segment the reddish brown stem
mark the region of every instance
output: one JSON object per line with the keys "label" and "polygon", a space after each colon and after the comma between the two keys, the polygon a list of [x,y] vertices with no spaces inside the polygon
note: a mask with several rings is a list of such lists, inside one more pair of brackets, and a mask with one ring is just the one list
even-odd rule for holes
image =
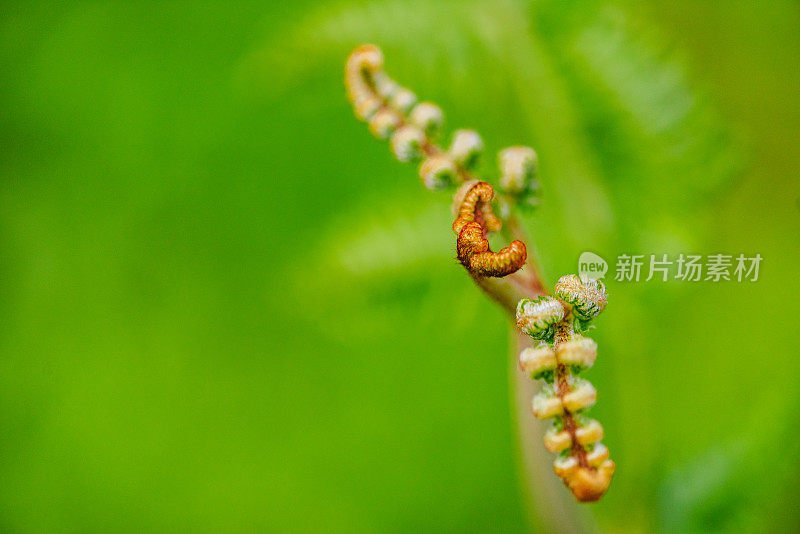
{"label": "reddish brown stem", "polygon": [[[572,454],[577,460],[580,466],[588,469],[587,453],[585,447],[579,443],[576,432],[579,427],[573,413],[565,408],[562,417],[564,428],[569,434],[571,439],[571,448]],[[572,312],[568,306],[564,306],[566,314],[564,319],[556,328],[556,332],[554,342],[554,346],[557,355],[559,346],[570,338],[573,333],[572,322]],[[569,378],[570,374],[566,365],[559,363],[556,368],[556,394],[563,400],[566,395],[570,392]]]}

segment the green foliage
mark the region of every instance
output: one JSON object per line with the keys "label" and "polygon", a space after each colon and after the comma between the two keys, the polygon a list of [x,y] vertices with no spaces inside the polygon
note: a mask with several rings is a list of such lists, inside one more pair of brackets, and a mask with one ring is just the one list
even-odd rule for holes
{"label": "green foliage", "polygon": [[443,2],[394,0],[389,2],[261,3],[7,3],[0,25],[0,223],[3,239],[0,248],[0,429],[0,528],[5,531],[523,531],[526,521],[516,473],[507,379],[507,326],[497,310],[474,288],[455,262],[448,201],[420,187],[413,166],[402,166],[353,119],[342,86],[343,62],[353,45],[371,41],[383,47],[392,76],[444,110],[448,129],[475,128],[487,145],[477,172],[493,178],[496,151],[513,144],[531,145],[538,152],[542,206],[527,220],[548,281],[574,270],[579,253],[591,249],[611,263],[619,253],[760,253],[765,259],[757,283],[607,282],[610,303],[593,332],[604,362],[590,376],[602,396],[593,413],[603,422],[618,470],[608,496],[590,509],[606,531],[784,531],[797,525],[796,415],[800,397],[797,328],[784,302],[800,292],[798,277],[798,76],[793,54],[800,44],[800,23],[794,3],[605,2]]}

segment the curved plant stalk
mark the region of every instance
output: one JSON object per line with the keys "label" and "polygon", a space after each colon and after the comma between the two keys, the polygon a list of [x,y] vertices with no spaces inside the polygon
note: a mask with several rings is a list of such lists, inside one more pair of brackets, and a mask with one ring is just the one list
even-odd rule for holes
{"label": "curved plant stalk", "polygon": [[[507,148],[498,153],[499,179],[497,188],[471,174],[484,147],[480,136],[472,130],[456,130],[447,150],[439,144],[444,120],[442,111],[431,102],[418,102],[413,92],[399,85],[384,72],[382,51],[373,45],[363,45],[355,49],[346,63],[345,80],[348,96],[359,119],[366,121],[375,137],[389,139],[394,156],[402,162],[421,161],[418,172],[423,185],[433,191],[452,191],[457,258],[478,286],[516,320],[516,325],[535,342],[519,353],[519,368],[531,378],[542,378],[547,383],[534,397],[532,411],[537,418],[553,418],[555,424],[542,438],[547,449],[558,454],[552,468],[580,503],[599,500],[608,488],[615,468],[601,439],[604,433],[599,423],[584,416],[587,409],[595,402],[596,393],[592,385],[577,375],[592,365],[596,356],[596,343],[583,335],[591,322],[606,306],[606,293],[602,283],[571,275],[560,278],[554,296],[548,296],[533,259],[529,257],[524,242],[528,240],[516,215],[538,205],[537,156],[533,148],[517,146]],[[537,515],[547,519],[547,531],[566,532],[587,531],[573,504],[565,503],[541,468],[542,455],[533,453],[529,440],[533,427],[520,419],[529,492],[537,503]],[[499,231],[512,242],[498,251],[492,251],[486,235]]]}

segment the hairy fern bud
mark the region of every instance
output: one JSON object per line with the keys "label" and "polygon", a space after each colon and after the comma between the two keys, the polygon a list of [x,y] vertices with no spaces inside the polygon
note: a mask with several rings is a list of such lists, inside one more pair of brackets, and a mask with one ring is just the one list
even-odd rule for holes
{"label": "hairy fern bud", "polygon": [[504,192],[513,197],[523,206],[535,206],[538,202],[538,195],[539,185],[536,177],[538,169],[538,158],[536,153],[532,148],[523,146],[511,146],[498,153],[498,164],[501,174],[499,182]]}
{"label": "hairy fern bud", "polygon": [[424,185],[431,190],[436,191],[445,189],[455,184],[458,179],[458,174],[456,165],[448,156],[440,154],[431,156],[424,160],[420,168],[419,173]]}
{"label": "hairy fern bud", "polygon": [[520,369],[533,379],[538,379],[552,374],[555,369],[557,364],[555,351],[550,346],[545,343],[541,343],[537,346],[524,349],[519,356],[519,365]]}
{"label": "hairy fern bud", "polygon": [[394,93],[400,89],[399,84],[393,80],[383,71],[373,73],[373,84],[377,93],[384,99],[390,99]]}
{"label": "hairy fern bud", "polygon": [[354,104],[354,111],[356,116],[361,120],[367,121],[376,114],[381,109],[382,103],[379,98],[371,94],[366,94],[357,98]]}
{"label": "hairy fern bud", "polygon": [[582,279],[576,275],[570,275],[560,278],[555,287],[555,296],[571,305],[573,314],[581,320],[591,320],[601,313],[605,309],[607,302],[607,296],[604,284],[598,280],[587,278]]}
{"label": "hairy fern bud", "polygon": [[398,160],[402,162],[407,162],[419,159],[423,153],[422,147],[425,142],[425,135],[419,128],[410,125],[406,125],[401,127],[392,134],[391,139],[392,150]]}
{"label": "hairy fern bud", "polygon": [[454,132],[451,144],[448,152],[454,161],[465,169],[473,169],[477,164],[484,147],[483,141],[478,133],[472,130],[461,129]]}
{"label": "hairy fern bud", "polygon": [[417,102],[417,97],[413,92],[405,88],[397,88],[389,98],[390,105],[404,115],[408,113]]}
{"label": "hairy fern bud", "polygon": [[559,430],[555,428],[552,428],[547,431],[544,437],[544,445],[547,450],[554,453],[558,453],[572,446],[572,435],[566,430]]}
{"label": "hairy fern bud", "polygon": [[583,502],[593,502],[599,500],[606,492],[615,471],[615,465],[613,461],[609,460],[605,460],[599,466],[579,467],[573,472],[564,478],[565,483],[578,501]]}
{"label": "hairy fern bud", "polygon": [[429,102],[421,102],[412,109],[410,115],[410,122],[425,132],[426,136],[432,138],[439,134],[444,122],[444,118],[442,110],[434,104]]}
{"label": "hairy fern bud", "polygon": [[380,139],[386,139],[399,127],[402,122],[401,118],[397,113],[397,112],[389,108],[382,108],[373,115],[369,120],[369,128],[371,132],[376,137]]}
{"label": "hairy fern bud", "polygon": [[498,155],[499,165],[501,173],[500,182],[501,187],[508,192],[513,193],[519,193],[527,189],[536,176],[538,161],[535,151],[531,147],[518,146],[514,146],[502,150]]}
{"label": "hairy fern bud", "polygon": [[562,400],[565,407],[571,412],[576,412],[592,406],[596,401],[597,393],[593,385],[589,382],[585,380],[576,380],[569,392],[563,395]]}
{"label": "hairy fern bud", "polygon": [[606,446],[598,441],[594,443],[592,450],[587,454],[587,462],[590,466],[594,467],[598,467],[604,463],[609,457],[609,452]]}
{"label": "hairy fern bud", "polygon": [[597,356],[597,345],[595,341],[589,338],[577,335],[559,345],[558,352],[558,358],[559,362],[572,367],[573,371],[579,371],[591,368]]}
{"label": "hairy fern bud", "polygon": [[550,385],[545,385],[540,392],[533,397],[532,404],[532,412],[535,417],[542,419],[554,417],[562,414],[564,410],[561,398],[558,395],[555,387]]}
{"label": "hairy fern bud", "polygon": [[576,430],[575,435],[578,443],[585,445],[593,444],[601,440],[604,435],[604,430],[598,421],[591,419],[587,423]]}
{"label": "hairy fern bud", "polygon": [[523,299],[519,301],[516,312],[517,325],[525,333],[535,339],[544,340],[552,339],[554,331],[553,329],[554,325],[563,320],[565,311],[563,307],[559,301],[551,297],[540,297],[534,300],[528,299]]}

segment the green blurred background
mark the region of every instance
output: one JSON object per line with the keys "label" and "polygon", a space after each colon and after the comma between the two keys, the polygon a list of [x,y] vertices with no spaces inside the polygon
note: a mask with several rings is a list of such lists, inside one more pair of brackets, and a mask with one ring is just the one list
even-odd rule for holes
{"label": "green blurred background", "polygon": [[618,472],[605,500],[588,508],[606,532],[785,532],[799,529],[800,369],[796,315],[800,253],[800,6],[790,1],[448,2],[235,2],[1,3],[0,32],[0,530],[5,531],[525,532],[535,520],[522,495],[508,375],[508,324],[454,263],[447,197],[431,193],[353,118],[342,88],[342,66],[351,47],[366,41],[383,46],[390,74],[444,108],[450,127],[475,127],[488,143],[482,171],[492,177],[495,151],[510,144],[529,144],[539,151],[545,204],[527,223],[548,284],[576,269],[577,255],[591,249],[613,263],[618,254],[761,254],[764,258],[757,283],[609,282],[610,303],[595,332],[602,354],[589,376],[601,394],[593,414],[603,423]]}

